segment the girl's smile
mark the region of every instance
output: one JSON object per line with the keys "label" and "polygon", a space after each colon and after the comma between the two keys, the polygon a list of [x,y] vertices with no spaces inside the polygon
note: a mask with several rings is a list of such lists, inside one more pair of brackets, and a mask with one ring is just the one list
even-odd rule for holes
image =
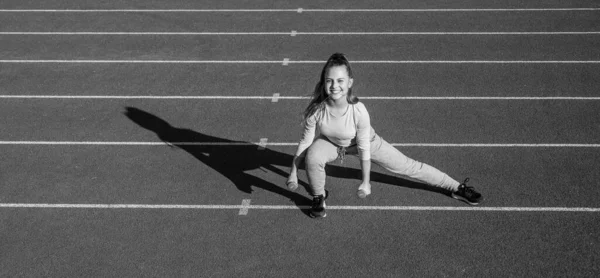
{"label": "girl's smile", "polygon": [[353,79],[348,76],[348,72],[345,66],[334,66],[329,69],[325,77],[325,86],[328,97],[333,100],[337,100],[341,98],[346,96],[353,83]]}

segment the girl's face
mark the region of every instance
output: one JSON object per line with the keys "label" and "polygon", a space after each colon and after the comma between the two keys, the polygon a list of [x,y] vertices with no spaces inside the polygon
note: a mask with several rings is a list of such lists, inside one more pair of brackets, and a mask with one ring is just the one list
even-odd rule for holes
{"label": "girl's face", "polygon": [[329,68],[325,76],[325,84],[326,92],[329,98],[333,100],[337,100],[341,98],[345,98],[347,94],[353,83],[353,79],[349,77],[347,70],[345,66],[341,65],[342,66],[334,66]]}

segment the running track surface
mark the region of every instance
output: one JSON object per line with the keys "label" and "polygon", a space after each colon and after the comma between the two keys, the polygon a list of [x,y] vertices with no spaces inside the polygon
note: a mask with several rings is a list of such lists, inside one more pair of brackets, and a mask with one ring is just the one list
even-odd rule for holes
{"label": "running track surface", "polygon": [[[35,276],[370,277],[598,277],[599,213],[600,125],[598,91],[600,80],[600,34],[575,34],[570,32],[599,32],[600,6],[592,1],[565,4],[561,1],[513,1],[442,3],[431,1],[341,1],[334,3],[246,3],[177,1],[166,6],[159,1],[131,1],[114,3],[79,1],[4,1],[0,6],[0,154],[0,276]],[[354,63],[356,90],[369,109],[375,130],[391,143],[413,145],[399,148],[407,155],[441,169],[457,179],[467,178],[487,198],[480,207],[472,208],[426,186],[388,175],[374,166],[372,195],[363,200],[354,196],[360,173],[356,159],[330,165],[327,187],[331,192],[327,219],[314,220],[305,215],[310,199],[305,189],[289,192],[284,183],[300,132],[300,114],[324,60],[335,51],[345,52]],[[33,34],[29,32],[294,32],[568,32],[560,34],[287,35]],[[237,12],[57,12],[7,11],[16,9],[287,9],[291,11]],[[495,11],[295,12],[297,8],[312,9],[563,9],[571,10]],[[435,143],[483,145],[459,147],[422,145]],[[116,203],[142,206],[108,208]],[[117,60],[142,62],[98,63]],[[409,61],[441,61],[437,63],[414,63]],[[261,139],[267,142],[266,149],[259,148]],[[405,61],[393,64],[372,61]],[[149,60],[168,63],[142,63]],[[566,211],[540,211],[559,208]]]}

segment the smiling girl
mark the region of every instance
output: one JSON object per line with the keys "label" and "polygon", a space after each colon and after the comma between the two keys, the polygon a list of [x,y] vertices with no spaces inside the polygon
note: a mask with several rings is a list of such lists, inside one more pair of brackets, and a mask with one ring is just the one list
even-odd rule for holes
{"label": "smiling girl", "polygon": [[[320,80],[315,88],[312,99],[303,114],[303,134],[294,158],[287,185],[290,190],[295,190],[298,186],[297,170],[304,159],[304,161],[313,200],[310,214],[314,217],[325,217],[325,199],[329,196],[324,187],[326,178],[325,165],[339,158],[342,162],[346,154],[359,155],[362,172],[362,181],[358,188],[358,196],[363,199],[371,193],[370,175],[371,167],[371,161],[396,174],[433,186],[439,187],[452,192],[452,197],[476,206],[482,199],[481,195],[471,187],[466,186],[467,178],[464,182],[460,183],[434,167],[409,158],[376,134],[370,123],[370,118],[366,107],[352,94],[353,76],[350,64],[343,54],[335,53],[327,61],[321,73]],[[315,137],[318,130],[319,136]]]}

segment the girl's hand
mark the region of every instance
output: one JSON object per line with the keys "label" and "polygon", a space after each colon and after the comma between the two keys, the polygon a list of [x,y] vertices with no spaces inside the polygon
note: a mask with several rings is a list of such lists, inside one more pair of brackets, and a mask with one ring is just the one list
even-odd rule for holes
{"label": "girl's hand", "polygon": [[368,182],[363,182],[359,185],[357,194],[359,198],[365,198],[369,195],[371,194],[371,184]]}
{"label": "girl's hand", "polygon": [[292,173],[293,174],[290,174],[286,183],[287,188],[292,191],[295,191],[298,187],[298,180],[297,175]]}

